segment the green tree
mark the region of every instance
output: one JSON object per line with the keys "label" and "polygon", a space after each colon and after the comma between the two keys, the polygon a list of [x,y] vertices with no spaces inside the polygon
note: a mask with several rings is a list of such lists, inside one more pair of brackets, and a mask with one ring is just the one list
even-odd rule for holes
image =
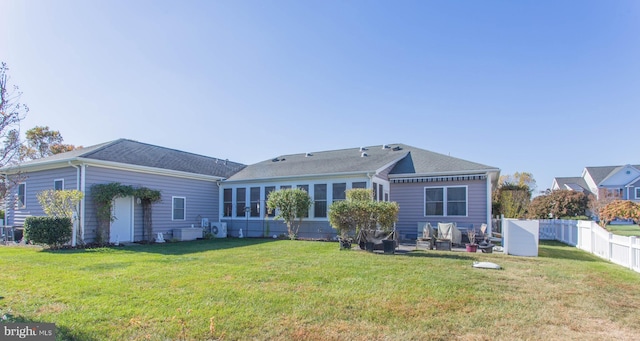
{"label": "green tree", "polygon": [[588,207],[589,200],[588,196],[581,192],[566,190],[556,190],[545,195],[541,195],[533,199],[530,204],[528,210],[528,217],[536,219],[560,218],[580,216],[585,215]]}
{"label": "green tree", "polygon": [[37,126],[30,129],[25,133],[26,142],[20,147],[20,156],[21,160],[29,160],[41,158],[68,151],[74,150],[76,147],[72,145],[63,143],[63,138],[59,131],[55,130],[50,130],[49,126]]}
{"label": "green tree", "polygon": [[277,191],[271,192],[267,201],[267,205],[269,212],[276,210],[276,215],[273,219],[282,219],[286,224],[289,238],[294,240],[297,236],[303,219],[307,215],[312,202],[311,198],[307,192],[302,189],[296,188],[294,189],[282,189]]}
{"label": "green tree", "polygon": [[46,215],[52,217],[63,217],[72,218],[74,213],[78,214],[77,207],[84,195],[81,191],[75,190],[45,190],[37,194],[37,198]]}
{"label": "green tree", "polygon": [[528,206],[531,200],[531,196],[536,185],[532,174],[527,172],[517,172],[512,175],[505,175],[500,177],[498,188],[495,189],[492,195],[493,207],[494,214],[501,214],[508,218],[524,218],[527,212]]}
{"label": "green tree", "polygon": [[391,230],[397,220],[399,209],[398,203],[392,202],[377,202],[373,200],[372,190],[368,189],[352,189],[346,192],[347,199],[343,201],[337,201],[330,205],[329,210],[329,221],[332,227],[337,230],[342,238],[346,238],[350,235],[357,235],[361,229],[369,229],[374,230],[379,228],[386,231]]}

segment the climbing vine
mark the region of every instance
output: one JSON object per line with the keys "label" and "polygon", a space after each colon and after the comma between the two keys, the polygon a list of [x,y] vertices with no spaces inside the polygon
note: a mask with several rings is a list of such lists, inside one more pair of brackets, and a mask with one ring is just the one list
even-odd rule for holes
{"label": "climbing vine", "polygon": [[96,233],[96,242],[103,244],[109,241],[109,237],[110,223],[115,220],[112,211],[112,205],[115,198],[131,196],[141,199],[143,211],[143,230],[145,235],[145,239],[149,240],[151,236],[151,204],[161,200],[161,191],[150,189],[146,187],[135,188],[135,187],[114,182],[106,184],[96,184],[91,187],[91,194],[93,201],[96,206],[96,215],[98,223],[98,227]]}

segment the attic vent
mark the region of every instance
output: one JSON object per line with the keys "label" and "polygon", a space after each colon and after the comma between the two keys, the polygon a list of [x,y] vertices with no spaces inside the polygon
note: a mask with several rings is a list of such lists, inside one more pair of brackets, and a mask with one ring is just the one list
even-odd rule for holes
{"label": "attic vent", "polygon": [[395,147],[391,150],[396,151],[402,150],[402,147],[398,146]]}
{"label": "attic vent", "polygon": [[369,155],[365,152],[362,152],[361,155],[361,157],[366,157]]}
{"label": "attic vent", "polygon": [[273,159],[272,158],[272,162],[277,162],[281,160],[277,157]]}
{"label": "attic vent", "polygon": [[368,149],[365,147],[360,147],[360,152],[366,151]]}
{"label": "attic vent", "polygon": [[309,157],[314,155],[313,154],[308,152],[305,154],[305,157]]}
{"label": "attic vent", "polygon": [[383,144],[382,147],[382,149],[389,149],[390,148],[388,144]]}
{"label": "attic vent", "polygon": [[630,170],[627,170],[626,173],[627,175],[631,173]]}

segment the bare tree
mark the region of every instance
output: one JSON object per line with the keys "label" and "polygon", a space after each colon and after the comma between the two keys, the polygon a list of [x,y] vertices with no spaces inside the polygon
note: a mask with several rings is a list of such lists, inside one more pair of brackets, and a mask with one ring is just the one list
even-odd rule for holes
{"label": "bare tree", "polygon": [[16,157],[18,155],[20,144],[20,134],[19,125],[21,120],[24,119],[29,110],[28,106],[19,102],[20,97],[23,93],[19,91],[19,86],[9,86],[9,82],[10,78],[7,73],[9,69],[4,61],[0,66],[0,160],[0,167],[4,167],[14,162],[18,161]]}
{"label": "bare tree", "polygon": [[[0,65],[0,168],[5,167],[19,161],[20,137],[19,123],[24,119],[29,110],[27,105],[20,103],[19,99],[22,93],[16,85],[10,86],[9,83],[10,78],[7,73],[9,69],[4,61]],[[0,196],[4,198],[9,185],[2,178],[0,181]]]}

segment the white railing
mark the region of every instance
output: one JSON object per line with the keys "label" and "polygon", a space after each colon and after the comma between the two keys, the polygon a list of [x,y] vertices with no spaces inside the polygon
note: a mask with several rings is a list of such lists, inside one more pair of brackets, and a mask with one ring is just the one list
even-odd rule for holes
{"label": "white railing", "polygon": [[572,246],[574,246],[617,264],[631,269],[640,273],[640,238],[615,235],[607,231],[594,222],[590,221],[564,220],[540,220],[540,240],[556,240]]}

